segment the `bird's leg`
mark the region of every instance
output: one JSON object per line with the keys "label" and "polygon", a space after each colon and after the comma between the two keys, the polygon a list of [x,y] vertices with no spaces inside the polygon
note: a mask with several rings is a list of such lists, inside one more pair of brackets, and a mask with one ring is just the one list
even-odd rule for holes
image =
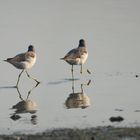
{"label": "bird's leg", "polygon": [[82,75],[83,69],[82,67],[83,67],[81,63],[81,67],[80,72]]}
{"label": "bird's leg", "polygon": [[[81,63],[81,67],[80,72],[82,75],[83,71],[83,65]],[[87,69],[87,73],[90,74],[92,73]]]}
{"label": "bird's leg", "polygon": [[16,87],[18,87],[19,81],[21,76],[24,71],[25,70],[22,70],[18,77],[18,78],[17,82]]}
{"label": "bird's leg", "polygon": [[90,69],[87,69],[87,73],[90,74],[92,73],[88,70]]}
{"label": "bird's leg", "polygon": [[74,79],[72,79],[72,91],[74,94]]}
{"label": "bird's leg", "polygon": [[36,79],[32,77],[28,74],[27,70],[26,69],[26,73],[29,78],[37,82],[37,85],[41,83]]}
{"label": "bird's leg", "polygon": [[73,68],[73,64],[71,69],[72,75],[72,80],[74,80]]}

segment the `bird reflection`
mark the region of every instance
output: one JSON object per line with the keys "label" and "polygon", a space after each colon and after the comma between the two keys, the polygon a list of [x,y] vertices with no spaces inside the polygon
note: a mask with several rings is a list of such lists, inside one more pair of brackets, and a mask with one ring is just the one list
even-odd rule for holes
{"label": "bird reflection", "polygon": [[15,121],[20,119],[21,118],[20,114],[29,113],[31,114],[31,120],[30,118],[31,123],[35,125],[36,123],[37,125],[37,116],[35,114],[37,111],[37,103],[34,101],[29,99],[29,97],[31,93],[33,90],[34,89],[38,86],[38,84],[36,85],[31,89],[29,90],[26,98],[24,100],[20,92],[18,87],[16,88],[19,96],[20,101],[14,105],[13,104],[12,109],[16,109],[15,110],[13,114],[11,114],[10,118]]}
{"label": "bird reflection", "polygon": [[75,92],[74,89],[74,80],[72,80],[72,93],[70,93],[68,98],[66,99],[65,104],[66,108],[68,109],[75,108],[79,108],[84,109],[90,106],[90,98],[84,93],[83,86],[89,86],[91,82],[91,80],[87,81],[89,82],[85,84],[81,84],[81,91],[79,92]]}

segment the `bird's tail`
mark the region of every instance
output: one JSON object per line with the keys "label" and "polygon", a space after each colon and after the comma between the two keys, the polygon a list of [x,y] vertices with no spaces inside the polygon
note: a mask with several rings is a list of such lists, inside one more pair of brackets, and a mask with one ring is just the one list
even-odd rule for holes
{"label": "bird's tail", "polygon": [[7,62],[7,60],[0,60],[3,61]]}
{"label": "bird's tail", "polygon": [[60,58],[60,60],[65,60],[65,58]]}
{"label": "bird's tail", "polygon": [[1,60],[7,62],[13,58],[9,58],[5,60]]}

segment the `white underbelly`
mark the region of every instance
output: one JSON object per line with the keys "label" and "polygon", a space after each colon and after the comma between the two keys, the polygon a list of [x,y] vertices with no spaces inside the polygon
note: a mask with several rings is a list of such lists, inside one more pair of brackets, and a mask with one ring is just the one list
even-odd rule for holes
{"label": "white underbelly", "polygon": [[80,59],[79,65],[81,65],[85,63],[88,57],[88,53],[86,53],[82,55]]}
{"label": "white underbelly", "polygon": [[21,69],[31,69],[29,68],[33,67],[34,63],[35,65],[36,59],[29,59],[29,61],[25,61],[17,62],[13,63],[15,62],[12,63],[16,68]]}

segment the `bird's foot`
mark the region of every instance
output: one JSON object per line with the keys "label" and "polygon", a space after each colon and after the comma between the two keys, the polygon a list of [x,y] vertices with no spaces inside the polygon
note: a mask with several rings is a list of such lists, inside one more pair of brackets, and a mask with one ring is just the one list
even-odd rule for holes
{"label": "bird's foot", "polygon": [[40,83],[42,83],[37,80],[35,80],[37,84],[36,85],[37,87]]}
{"label": "bird's foot", "polygon": [[90,74],[92,73],[87,69],[87,73]]}

